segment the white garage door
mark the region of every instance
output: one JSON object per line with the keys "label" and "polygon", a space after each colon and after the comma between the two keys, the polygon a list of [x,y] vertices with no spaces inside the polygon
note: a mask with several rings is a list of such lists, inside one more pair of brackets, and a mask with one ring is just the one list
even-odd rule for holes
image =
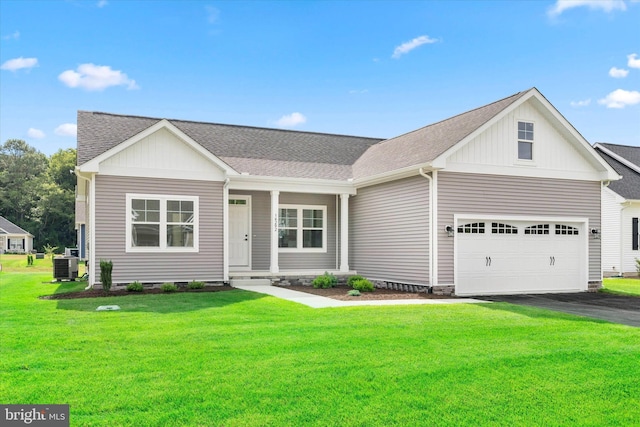
{"label": "white garage door", "polygon": [[584,223],[555,221],[522,221],[466,219],[459,219],[455,233],[456,261],[456,294],[463,295],[563,292],[585,291],[587,287],[587,242]]}

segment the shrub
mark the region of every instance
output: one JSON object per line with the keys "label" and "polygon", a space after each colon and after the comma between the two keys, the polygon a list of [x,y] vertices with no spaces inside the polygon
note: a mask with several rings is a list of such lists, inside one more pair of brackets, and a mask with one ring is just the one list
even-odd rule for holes
{"label": "shrub", "polygon": [[347,280],[347,284],[349,287],[353,287],[353,283],[356,281],[361,280],[366,278],[360,275],[352,275],[354,276],[350,276]]}
{"label": "shrub", "polygon": [[356,289],[353,289],[348,292],[349,297],[350,296],[359,296],[361,295],[360,291]]}
{"label": "shrub", "polygon": [[161,286],[161,290],[164,292],[170,293],[172,292],[176,292],[178,288],[177,287],[174,283],[171,283],[167,282],[169,283],[165,283]]}
{"label": "shrub", "polygon": [[374,291],[374,286],[372,282],[366,279],[359,279],[361,280],[357,280],[353,281],[352,285],[351,285],[354,290],[357,290],[363,292],[370,292]]}
{"label": "shrub", "polygon": [[638,274],[640,277],[640,258],[635,258],[636,268]]}
{"label": "shrub", "polygon": [[108,292],[110,290],[112,283],[112,273],[113,265],[112,261],[108,260],[100,260],[100,280],[102,284],[103,290]]}
{"label": "shrub", "polygon": [[27,266],[33,266],[34,263],[34,259],[33,255],[29,254],[28,256],[27,254]]}
{"label": "shrub", "polygon": [[334,287],[338,282],[337,278],[331,273],[325,272],[324,274],[315,278],[312,282],[313,288],[324,288],[322,289]]}
{"label": "shrub", "polygon": [[139,281],[135,281],[127,285],[126,290],[130,292],[142,292],[143,290],[143,286]]}
{"label": "shrub", "polygon": [[187,284],[187,288],[190,289],[203,289],[205,284],[204,283],[203,281],[197,281],[193,280]]}

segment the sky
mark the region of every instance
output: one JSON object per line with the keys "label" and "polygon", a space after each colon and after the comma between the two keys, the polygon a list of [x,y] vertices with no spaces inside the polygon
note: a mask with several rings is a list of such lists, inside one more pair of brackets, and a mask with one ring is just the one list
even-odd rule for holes
{"label": "sky", "polygon": [[640,146],[640,0],[437,1],[260,1],[0,0],[0,143],[12,138],[22,139],[49,156],[58,150],[76,146],[77,110],[386,138],[391,138],[536,86],[589,143],[603,142]]}

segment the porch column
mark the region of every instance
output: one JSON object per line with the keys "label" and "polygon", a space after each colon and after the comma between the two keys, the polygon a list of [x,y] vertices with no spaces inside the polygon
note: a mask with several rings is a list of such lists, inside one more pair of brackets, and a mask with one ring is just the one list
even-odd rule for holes
{"label": "porch column", "polygon": [[348,245],[349,233],[349,194],[340,194],[340,199],[341,203],[340,214],[341,221],[340,222],[340,272],[349,272],[349,266],[348,262],[349,258],[349,249]]}
{"label": "porch column", "polygon": [[270,273],[279,273],[278,242],[278,225],[279,203],[279,191],[271,191],[271,220],[272,224],[271,235],[270,266]]}

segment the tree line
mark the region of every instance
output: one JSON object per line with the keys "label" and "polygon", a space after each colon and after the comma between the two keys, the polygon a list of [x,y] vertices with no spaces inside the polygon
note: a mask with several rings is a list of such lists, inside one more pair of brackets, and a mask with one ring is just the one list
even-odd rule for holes
{"label": "tree line", "polygon": [[0,148],[0,215],[34,235],[34,247],[41,252],[46,245],[54,246],[61,249],[65,247],[76,247],[75,223],[75,194],[76,176],[70,172],[74,169],[76,162],[76,150],[72,148],[59,150],[49,157],[20,139],[8,139]]}

